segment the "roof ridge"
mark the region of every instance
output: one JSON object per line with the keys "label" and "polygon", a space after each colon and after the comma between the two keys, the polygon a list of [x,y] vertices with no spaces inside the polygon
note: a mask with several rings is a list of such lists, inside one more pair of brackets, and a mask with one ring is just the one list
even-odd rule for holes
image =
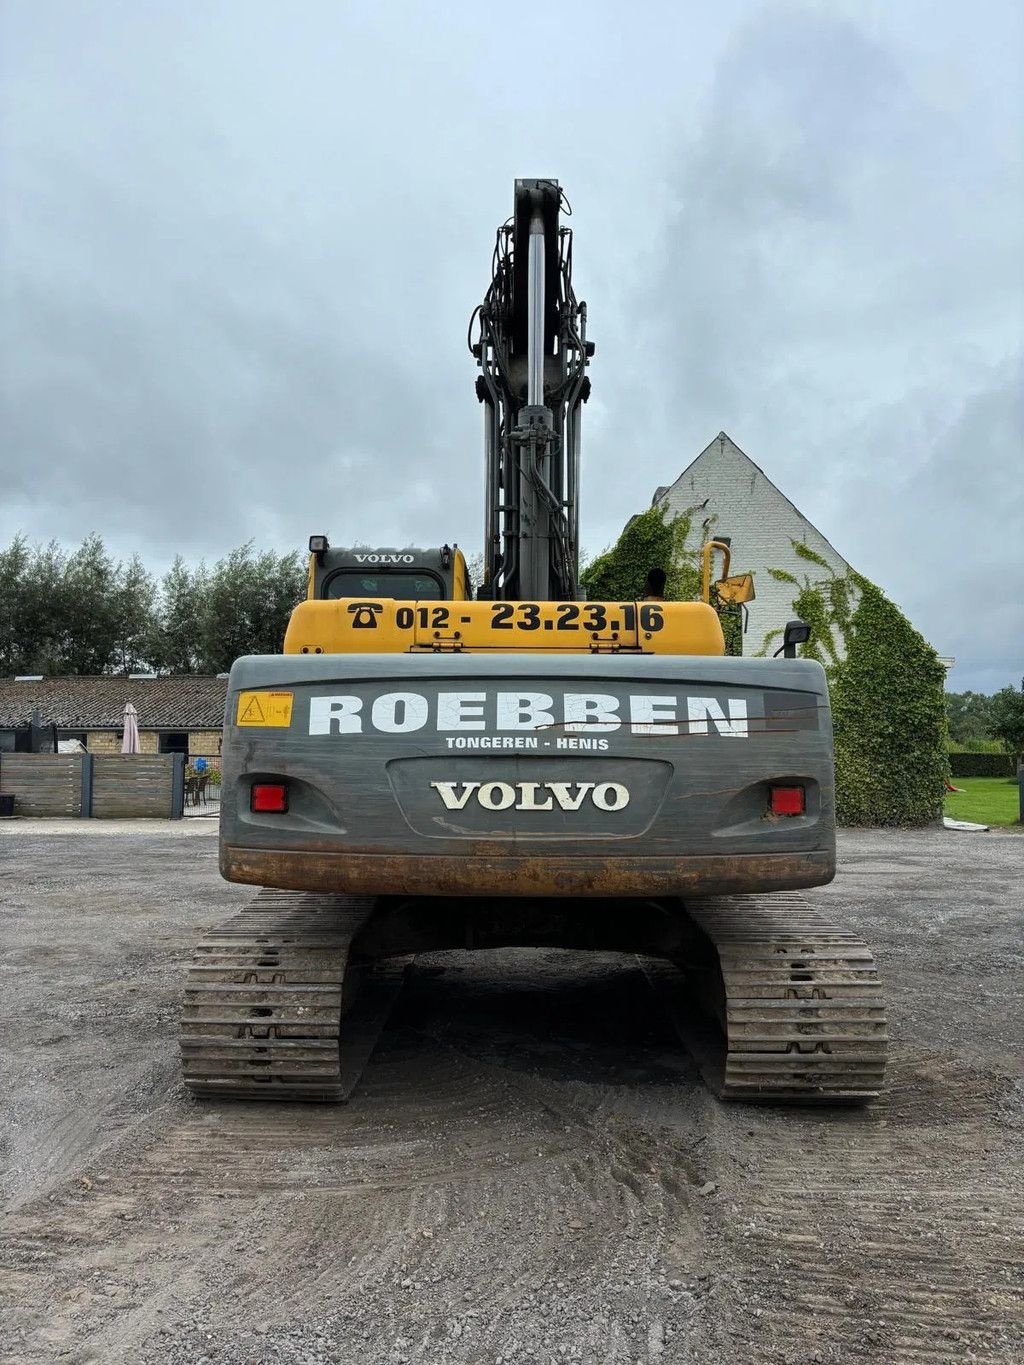
{"label": "roof ridge", "polygon": [[817,534],[832,553],[851,569],[852,567],[841,553],[810,519],[805,513],[801,511],[755,460],[747,454],[727,432],[721,430],[718,434],[681,472],[665,492],[665,498],[695,465],[700,460],[711,451],[716,442],[721,443],[727,441],[762,477],[765,481],[787,504],[806,525]]}

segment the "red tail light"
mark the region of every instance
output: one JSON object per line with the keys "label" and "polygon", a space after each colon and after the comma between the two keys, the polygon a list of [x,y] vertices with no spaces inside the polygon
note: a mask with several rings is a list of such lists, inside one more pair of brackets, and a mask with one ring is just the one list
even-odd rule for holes
{"label": "red tail light", "polygon": [[804,813],[806,808],[805,799],[805,789],[801,786],[772,786],[770,790],[770,809],[772,814],[779,815],[799,815]]}
{"label": "red tail light", "polygon": [[286,785],[281,783],[254,783],[251,789],[250,809],[254,812],[267,813],[285,813],[288,809],[288,793]]}

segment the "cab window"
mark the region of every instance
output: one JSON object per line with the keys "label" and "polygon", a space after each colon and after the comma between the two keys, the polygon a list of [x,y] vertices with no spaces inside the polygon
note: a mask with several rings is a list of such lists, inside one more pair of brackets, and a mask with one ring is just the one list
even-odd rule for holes
{"label": "cab window", "polygon": [[366,572],[361,570],[345,569],[334,572],[323,585],[323,597],[330,599],[346,597],[359,598],[383,598],[413,600],[441,600],[443,593],[442,582],[432,574],[420,572]]}

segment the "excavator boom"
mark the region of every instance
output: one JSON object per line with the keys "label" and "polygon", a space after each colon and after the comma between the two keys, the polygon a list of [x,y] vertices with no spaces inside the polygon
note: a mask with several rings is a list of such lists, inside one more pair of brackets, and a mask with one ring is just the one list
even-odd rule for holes
{"label": "excavator boom", "polygon": [[476,392],[483,406],[485,460],[484,597],[506,600],[578,599],[579,470],[582,405],[591,392],[586,368],[595,346],[586,338],[587,305],[577,301],[572,284],[572,231],[559,222],[565,199],[556,180],[517,179],[513,215],[497,232],[491,284],[470,325],[478,328],[470,348],[481,370]]}

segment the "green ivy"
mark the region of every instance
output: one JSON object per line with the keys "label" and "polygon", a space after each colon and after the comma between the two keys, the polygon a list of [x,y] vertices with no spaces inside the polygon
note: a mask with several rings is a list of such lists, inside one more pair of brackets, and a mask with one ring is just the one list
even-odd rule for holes
{"label": "green ivy", "polygon": [[[835,738],[837,820],[843,825],[925,825],[940,818],[949,770],[944,669],[934,651],[900,611],[875,585],[854,571],[838,575],[822,556],[799,541],[790,541],[797,557],[829,574],[826,579],[798,578],[782,569],[767,570],[776,581],[794,585],[793,613],[812,627],[811,639],[799,649],[801,657],[814,658],[825,667],[830,688]],[[783,633],[781,627],[766,634],[757,655],[766,656]]]}
{"label": "green ivy", "polygon": [[670,600],[690,600],[700,596],[699,550],[690,548],[687,543],[692,527],[693,509],[669,520],[663,507],[653,507],[631,519],[614,545],[592,561],[582,573],[581,580],[591,600],[636,600],[642,596],[646,577],[651,568],[662,567],[667,575],[665,597]]}
{"label": "green ivy", "polygon": [[[802,657],[814,658],[825,667],[829,680],[835,737],[837,819],[842,825],[924,825],[940,818],[949,768],[944,688],[945,671],[934,651],[892,602],[873,584],[855,572],[838,575],[818,553],[793,540],[792,548],[800,558],[828,572],[827,579],[815,581],[805,575],[803,584],[784,570],[768,570],[776,580],[796,586],[792,612],[812,627],[811,639],[799,649]],[[781,629],[767,633],[759,654],[765,655],[782,633]]]}
{"label": "green ivy", "polygon": [[857,574],[851,577],[860,595],[845,630],[846,656],[828,670],[835,732],[837,818],[841,824],[915,826],[940,820],[949,769],[944,691],[945,671],[934,650],[892,602],[876,586]]}
{"label": "green ivy", "polygon": [[728,656],[743,656],[743,616],[742,607],[738,604],[721,601],[713,584],[711,590],[711,604],[715,609],[719,616],[725,642],[725,651]]}
{"label": "green ivy", "polygon": [[[844,652],[846,634],[850,624],[853,600],[856,590],[855,575],[838,575],[822,556],[799,541],[791,540],[790,544],[798,557],[826,571],[830,577],[824,581],[815,581],[805,574],[802,582],[793,574],[780,568],[768,568],[767,573],[776,581],[798,588],[792,604],[794,615],[812,627],[809,640],[799,648],[800,656],[814,659],[827,669],[837,664]],[[783,627],[777,627],[766,634],[754,657],[765,657],[773,652],[772,646],[781,641],[784,631]]]}
{"label": "green ivy", "polygon": [[803,542],[792,540],[791,544],[798,557],[814,565],[831,573],[833,572],[826,559],[819,553],[813,550]]}
{"label": "green ivy", "polygon": [[[688,544],[697,508],[691,508],[672,518],[663,505],[652,507],[631,519],[614,545],[593,560],[581,574],[581,581],[591,601],[634,600],[642,597],[647,574],[653,567],[662,567],[666,573],[665,599],[677,601],[698,601],[702,599],[701,545]],[[742,655],[742,611],[734,605],[713,602],[720,615],[728,654]],[[702,528],[710,535],[713,519]]]}

